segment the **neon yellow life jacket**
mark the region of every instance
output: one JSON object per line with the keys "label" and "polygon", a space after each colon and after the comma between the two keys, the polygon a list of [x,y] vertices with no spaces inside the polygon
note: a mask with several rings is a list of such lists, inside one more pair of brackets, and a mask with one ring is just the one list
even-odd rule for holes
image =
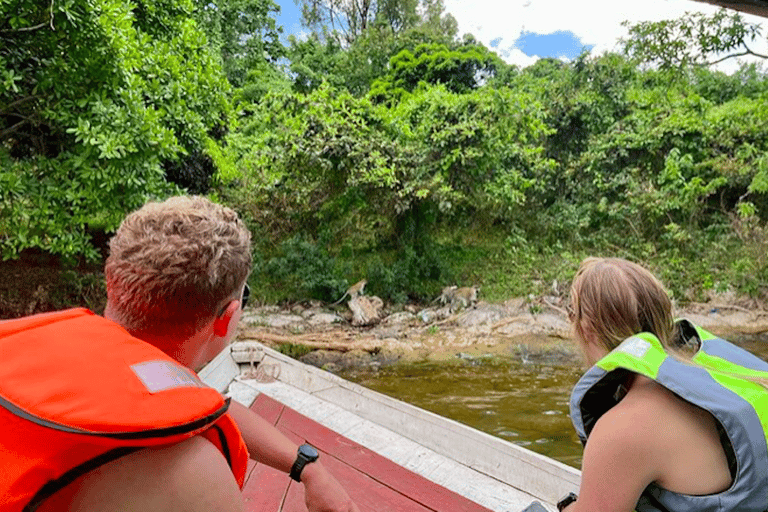
{"label": "neon yellow life jacket", "polygon": [[649,485],[642,494],[636,508],[638,512],[670,511],[723,512],[765,512],[768,508],[768,389],[747,378],[755,376],[768,378],[768,364],[750,353],[698,327],[696,331],[702,346],[693,359],[696,364],[685,363],[667,354],[658,339],[650,333],[641,333],[627,339],[588,370],[575,386],[570,401],[571,419],[582,441],[586,441],[596,421],[622,398],[618,391],[630,371],[655,381],[685,400],[709,412],[717,422],[733,479],[731,487],[724,492],[701,496],[684,495],[668,491],[655,484]]}

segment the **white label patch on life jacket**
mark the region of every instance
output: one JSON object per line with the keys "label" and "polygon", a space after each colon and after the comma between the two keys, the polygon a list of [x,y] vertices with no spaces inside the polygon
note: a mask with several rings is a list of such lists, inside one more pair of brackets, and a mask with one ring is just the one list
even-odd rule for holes
{"label": "white label patch on life jacket", "polygon": [[618,346],[616,350],[622,352],[626,353],[638,358],[643,358],[652,345],[649,342],[638,337],[632,337],[627,339]]}
{"label": "white label patch on life jacket", "polygon": [[166,390],[183,387],[208,387],[184,367],[169,361],[155,360],[131,365],[131,368],[151,394]]}

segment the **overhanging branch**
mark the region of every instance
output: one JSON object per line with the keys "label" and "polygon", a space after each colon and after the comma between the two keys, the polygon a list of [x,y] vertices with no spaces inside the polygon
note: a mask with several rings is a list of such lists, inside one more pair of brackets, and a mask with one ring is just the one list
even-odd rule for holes
{"label": "overhanging branch", "polygon": [[4,115],[8,114],[12,108],[16,107],[25,103],[32,100],[40,98],[36,95],[30,95],[32,96],[27,96],[23,98],[16,100],[5,106],[1,112]]}
{"label": "overhanging branch", "polygon": [[754,52],[745,46],[745,51],[738,53],[730,54],[717,60],[705,63],[706,66],[711,66],[719,63],[731,58],[739,57],[743,56],[750,55],[765,59],[768,59],[768,55],[765,55]]}
{"label": "overhanging branch", "polygon": [[17,131],[26,124],[30,123],[30,119],[23,119],[23,120],[8,128],[0,132],[0,140],[4,139],[8,136]]}
{"label": "overhanging branch", "polygon": [[54,7],[54,0],[51,0],[50,9],[49,21],[40,23],[40,24],[29,27],[27,27],[16,29],[12,29],[0,30],[0,33],[27,32],[34,31],[43,28],[47,25],[50,25],[51,29],[55,31],[54,22],[54,13],[53,15]]}

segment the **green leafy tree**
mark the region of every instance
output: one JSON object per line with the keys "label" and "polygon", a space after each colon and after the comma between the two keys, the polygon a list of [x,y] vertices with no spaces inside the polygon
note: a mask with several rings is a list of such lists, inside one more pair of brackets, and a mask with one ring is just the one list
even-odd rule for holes
{"label": "green leafy tree", "polygon": [[237,88],[244,84],[249,71],[258,67],[262,68],[265,62],[275,64],[286,52],[280,40],[283,28],[276,25],[275,16],[281,8],[272,0],[195,0],[195,16],[199,24],[205,31],[211,44],[218,49],[221,57],[223,68],[229,80]]}
{"label": "green leafy tree", "polygon": [[738,70],[730,74],[705,68],[697,67],[691,71],[691,85],[696,92],[716,104],[727,102],[738,97],[753,98],[758,97],[768,91],[765,68],[755,63],[748,63],[740,66]]}
{"label": "green leafy tree", "polygon": [[241,87],[234,92],[233,99],[235,105],[246,104],[257,102],[267,94],[271,92],[290,91],[294,83],[291,77],[289,77],[281,67],[265,61],[256,64],[248,71],[245,81]]}
{"label": "green leafy tree", "polygon": [[625,52],[642,63],[656,65],[665,70],[681,70],[693,65],[709,66],[731,58],[748,55],[764,58],[768,57],[753,51],[750,46],[755,39],[761,37],[762,29],[760,25],[746,22],[739,13],[723,9],[711,15],[700,13],[688,13],[677,19],[633,24],[625,23],[629,28],[629,37],[624,43]]}
{"label": "green leafy tree", "polygon": [[295,90],[308,93],[325,81],[335,87],[344,88],[356,96],[362,96],[368,92],[373,82],[387,73],[390,59],[402,50],[412,50],[422,44],[443,44],[453,47],[457,29],[455,19],[444,11],[442,0],[423,0],[418,10],[414,9],[415,2],[396,2],[373,4],[369,8],[383,9],[349,42],[343,37],[337,37],[327,19],[316,23],[310,37],[302,40],[291,38],[288,53],[291,72],[295,79]]}
{"label": "green leafy tree", "polygon": [[[547,142],[548,154],[566,168],[586,150],[592,137],[601,133],[628,114],[630,106],[628,93],[636,84],[638,76],[635,66],[624,57],[616,54],[605,54],[596,57],[584,52],[570,64],[554,59],[542,59],[506,80],[508,87],[519,88],[530,93],[542,103],[547,112],[547,124],[554,130]],[[554,177],[552,184],[558,188],[558,194],[565,193],[563,181]]]}
{"label": "green leafy tree", "polygon": [[411,27],[420,19],[417,12],[418,0],[301,0],[303,23],[317,33],[335,37],[340,44],[348,45],[352,43],[370,27],[377,22],[385,23],[393,32],[399,32]]}
{"label": "green leafy tree", "polygon": [[[399,272],[380,276],[392,296],[401,294],[425,280],[437,279],[441,273],[433,234],[438,227],[459,219],[482,218],[485,223],[517,221],[518,217],[527,215],[528,193],[553,164],[543,154],[547,130],[541,105],[525,93],[487,88],[457,94],[440,85],[419,90],[394,108],[378,105],[326,85],[306,94],[269,94],[256,106],[243,130],[229,138],[228,148],[236,169],[229,184],[223,187],[220,194],[245,214],[267,248],[300,233],[309,234],[331,254],[394,251],[397,256],[390,264]],[[401,276],[409,276],[410,282],[402,281]]]}
{"label": "green leafy tree", "polygon": [[289,55],[291,61],[290,70],[293,76],[293,85],[295,92],[308,93],[318,88],[322,83],[327,82],[333,86],[344,88],[351,70],[347,68],[348,55],[334,38],[323,40],[313,33],[309,38],[301,40],[291,36],[290,40]]}
{"label": "green leafy tree", "polygon": [[472,41],[453,50],[443,44],[421,44],[412,51],[404,50],[392,57],[387,75],[372,84],[370,95],[375,101],[397,102],[406,94],[414,91],[421,84],[442,84],[451,92],[464,93],[478,88],[494,77],[497,69],[504,66],[499,57],[479,43]]}
{"label": "green leafy tree", "polygon": [[206,189],[214,170],[209,154],[225,131],[230,113],[228,85],[214,56],[208,51],[207,40],[191,17],[192,5],[187,1],[145,0],[132,3],[110,0],[40,2],[31,0],[7,0],[0,3],[0,73],[5,87],[0,87],[0,244],[3,258],[14,258],[31,247],[69,258],[98,257],[89,233],[113,229],[126,212],[142,204],[147,198],[171,193],[176,188],[169,179],[200,193]]}
{"label": "green leafy tree", "polygon": [[[728,218],[747,200],[756,212],[765,206],[765,192],[761,186],[765,165],[761,165],[767,131],[764,100],[739,98],[717,105],[692,92],[690,84],[679,83],[673,89],[667,83],[654,88],[635,87],[627,94],[631,100],[628,113],[602,133],[593,136],[588,147],[572,165],[566,175],[568,193],[557,203],[560,207],[566,202],[572,205],[571,217],[579,219],[582,233],[590,233],[624,247],[654,241],[656,249],[694,243],[706,231],[729,224]],[[631,237],[622,236],[622,230],[632,233]]]}
{"label": "green leafy tree", "polygon": [[401,194],[401,201],[408,200],[399,208],[404,211],[435,207],[443,218],[480,215],[490,222],[514,219],[525,205],[531,188],[536,188],[553,162],[545,157],[543,144],[549,131],[544,122],[544,112],[540,104],[527,94],[508,89],[498,90],[482,88],[470,93],[455,93],[442,86],[426,88],[388,111],[410,157],[402,185],[407,194]]}
{"label": "green leafy tree", "polygon": [[[308,95],[294,94],[268,95],[254,112],[252,120],[241,133],[230,137],[230,149],[237,154],[237,186],[227,193],[262,226],[274,226],[273,233],[291,233],[301,228],[314,232],[328,231],[330,239],[343,244],[372,248],[379,242],[403,239],[402,219],[411,216],[426,219],[425,212],[434,210],[442,219],[472,211],[481,212],[491,220],[509,218],[526,199],[526,191],[552,163],[543,157],[543,144],[547,133],[541,106],[528,95],[505,90],[482,89],[469,94],[456,94],[441,86],[424,90],[396,107],[377,106],[325,85]],[[279,208],[281,215],[277,217],[272,208]]]}

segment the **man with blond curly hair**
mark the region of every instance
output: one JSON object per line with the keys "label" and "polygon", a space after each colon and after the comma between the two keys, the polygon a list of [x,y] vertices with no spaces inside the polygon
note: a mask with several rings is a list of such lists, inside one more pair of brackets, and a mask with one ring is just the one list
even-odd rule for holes
{"label": "man with blond curly hair", "polygon": [[[310,461],[296,474],[299,447],[261,417],[203,385],[191,370],[198,370],[230,343],[247,298],[247,277],[251,268],[250,233],[234,211],[201,197],[178,197],[148,204],[127,216],[110,242],[110,253],[105,267],[108,299],[103,319],[86,310],[70,310],[0,323],[0,350],[11,355],[0,367],[0,416],[5,431],[0,433],[0,444],[16,455],[4,461],[4,475],[0,476],[0,495],[12,503],[10,510],[102,512],[140,510],[200,512],[244,510],[241,492],[249,453],[251,458],[287,473],[304,483],[307,508],[311,512],[358,512],[358,508],[320,461]],[[17,361],[10,347],[33,343],[66,364],[59,364],[56,389],[41,391],[9,389],[32,368],[20,349]]]}
{"label": "man with blond curly hair", "polygon": [[[199,344],[179,343],[180,339],[203,333],[217,324],[210,322],[232,301],[241,297],[251,268],[250,233],[234,211],[201,197],[176,196],[161,203],[151,202],[126,217],[110,242],[110,253],[105,266],[108,299],[105,316],[120,324],[133,335],[156,346],[196,371],[224,348],[230,336],[221,336],[213,341]],[[239,320],[239,308],[233,307],[233,313]],[[191,347],[201,352],[187,355]]]}

